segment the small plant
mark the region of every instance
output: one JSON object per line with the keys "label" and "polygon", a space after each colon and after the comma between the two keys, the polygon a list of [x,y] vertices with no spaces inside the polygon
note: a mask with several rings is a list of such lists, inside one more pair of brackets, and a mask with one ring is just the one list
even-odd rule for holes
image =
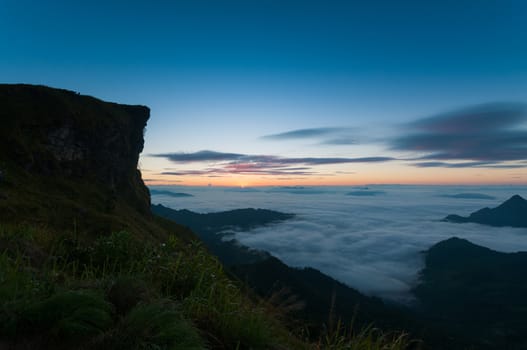
{"label": "small plant", "polygon": [[317,350],[404,350],[409,349],[413,346],[419,343],[414,340],[410,340],[408,334],[403,332],[399,333],[395,332],[387,333],[370,325],[356,332],[351,325],[348,332],[339,320],[335,330],[327,334],[320,339],[316,347]]}

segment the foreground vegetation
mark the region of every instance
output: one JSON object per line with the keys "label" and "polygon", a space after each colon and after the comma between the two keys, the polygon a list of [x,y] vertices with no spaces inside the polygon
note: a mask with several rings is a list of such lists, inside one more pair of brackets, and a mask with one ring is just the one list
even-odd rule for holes
{"label": "foreground vegetation", "polygon": [[289,330],[280,323],[280,311],[263,301],[244,295],[240,286],[225,275],[221,264],[197,242],[184,243],[173,234],[161,243],[146,243],[123,231],[89,240],[79,237],[74,231],[59,235],[47,229],[20,225],[5,225],[0,227],[0,335],[5,345],[12,348],[85,349],[190,349],[216,348],[225,349],[405,349],[409,343],[406,335],[387,335],[370,328],[354,334],[340,325],[310,345],[306,338],[299,340],[302,329]]}

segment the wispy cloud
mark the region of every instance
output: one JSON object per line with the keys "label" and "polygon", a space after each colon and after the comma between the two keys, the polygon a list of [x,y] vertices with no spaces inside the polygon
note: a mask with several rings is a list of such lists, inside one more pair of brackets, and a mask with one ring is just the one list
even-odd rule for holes
{"label": "wispy cloud", "polygon": [[519,164],[503,164],[496,162],[459,162],[455,163],[451,162],[446,162],[434,161],[432,162],[418,162],[411,164],[417,167],[426,168],[434,168],[438,167],[447,168],[485,168],[508,169],[523,168],[527,166]]}
{"label": "wispy cloud", "polygon": [[359,163],[378,163],[391,161],[396,159],[389,157],[360,157],[356,158],[338,157],[306,157],[292,158],[269,155],[252,155],[233,153],[225,153],[213,151],[201,151],[192,153],[171,153],[155,154],[150,156],[165,158],[175,163],[180,164],[194,163],[198,162],[206,164],[214,163],[215,165],[204,169],[194,170],[187,170],[165,171],[160,175],[192,176],[204,176],[216,174],[248,174],[271,175],[320,175],[314,167],[322,165],[348,164]]}
{"label": "wispy cloud", "polygon": [[333,135],[342,131],[342,128],[330,127],[325,127],[321,128],[317,128],[299,129],[276,134],[266,135],[262,137],[263,139],[276,140],[299,139],[312,138],[316,138],[331,135]]}
{"label": "wispy cloud", "polygon": [[[509,168],[522,167],[518,164],[504,164],[504,162],[527,160],[527,105],[519,103],[494,103],[475,106],[423,119],[407,124],[404,131],[406,134],[395,138],[391,143],[392,150],[418,152],[422,154],[418,159],[425,161],[412,164],[419,167],[445,167],[452,168],[475,167],[504,167]],[[454,161],[465,161],[460,163]]]}
{"label": "wispy cloud", "polygon": [[316,140],[319,144],[332,145],[346,145],[355,144],[356,142],[353,137],[352,133],[357,131],[356,130],[348,127],[323,127],[319,128],[312,128],[292,130],[290,131],[262,136],[261,139],[268,140],[282,141],[287,140],[296,140],[303,139]]}
{"label": "wispy cloud", "polygon": [[339,136],[337,137],[331,138],[321,141],[320,144],[327,145],[348,145],[357,144],[357,142],[349,136]]}
{"label": "wispy cloud", "polygon": [[174,162],[202,162],[219,161],[223,161],[236,160],[245,156],[241,154],[217,152],[208,150],[203,150],[198,152],[188,153],[181,152],[175,153],[152,154],[149,156],[165,158],[170,160]]}

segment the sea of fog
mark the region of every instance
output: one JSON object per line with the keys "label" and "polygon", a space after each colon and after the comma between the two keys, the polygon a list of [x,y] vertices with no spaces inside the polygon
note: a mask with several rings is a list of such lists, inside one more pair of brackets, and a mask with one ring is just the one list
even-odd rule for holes
{"label": "sea of fog", "polygon": [[286,187],[242,188],[159,186],[150,188],[188,194],[192,197],[176,197],[164,195],[152,195],[152,203],[165,205],[174,209],[187,209],[201,213],[221,211],[240,208],[262,208],[297,214],[294,219],[273,225],[235,234],[236,238],[247,246],[268,251],[289,265],[298,267],[311,266],[365,293],[403,302],[411,299],[409,291],[416,284],[419,272],[424,266],[423,251],[438,242],[453,236],[465,238],[475,243],[503,252],[527,251],[527,229],[509,228],[496,228],[474,224],[456,224],[439,221],[449,214],[467,215],[483,207],[495,207],[516,193],[527,199],[527,186],[487,186],[483,187],[467,186],[417,186],[378,185],[362,187]]}

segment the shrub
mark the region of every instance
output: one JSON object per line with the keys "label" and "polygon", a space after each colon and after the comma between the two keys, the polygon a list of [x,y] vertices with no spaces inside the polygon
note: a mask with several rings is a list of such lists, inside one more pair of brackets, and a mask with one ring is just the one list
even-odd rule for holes
{"label": "shrub", "polygon": [[199,334],[192,324],[183,317],[176,307],[174,303],[162,300],[148,304],[140,304],[134,307],[120,322],[117,327],[100,340],[96,347],[102,349],[121,349],[125,350],[144,349],[180,349],[193,350],[204,349],[204,343]]}
{"label": "shrub", "polygon": [[89,291],[62,291],[44,300],[29,304],[21,313],[18,324],[18,330],[24,333],[48,333],[53,337],[60,339],[80,339],[103,333],[112,325],[112,306],[104,299],[102,295]]}

